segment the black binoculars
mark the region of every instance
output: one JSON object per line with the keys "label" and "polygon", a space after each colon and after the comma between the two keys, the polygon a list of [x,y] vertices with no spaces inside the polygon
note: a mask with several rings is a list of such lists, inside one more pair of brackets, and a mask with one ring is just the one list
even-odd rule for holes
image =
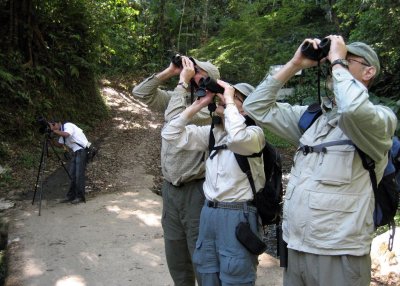
{"label": "black binoculars", "polygon": [[301,48],[301,53],[302,51],[303,55],[312,60],[319,61],[328,55],[330,49],[330,45],[331,43],[329,38],[325,38],[321,40],[321,41],[318,45],[318,49],[314,49],[312,43],[308,42],[304,43]]}
{"label": "black binoculars", "polygon": [[221,93],[221,95],[224,91],[224,88],[219,85],[216,80],[210,77],[204,78],[204,77],[200,79],[199,83],[199,87],[196,92],[195,95],[198,97],[202,97],[206,95],[206,90],[208,90],[214,93]]}
{"label": "black binoculars", "polygon": [[[183,67],[182,62],[182,55],[180,54],[174,54],[176,55],[172,56],[171,61],[174,65],[181,68]],[[194,63],[195,66],[196,64],[193,58],[191,57],[188,58]]]}

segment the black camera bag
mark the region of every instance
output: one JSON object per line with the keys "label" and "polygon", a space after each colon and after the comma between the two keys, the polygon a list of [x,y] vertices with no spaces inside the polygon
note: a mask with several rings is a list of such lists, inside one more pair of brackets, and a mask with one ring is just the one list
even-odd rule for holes
{"label": "black camera bag", "polygon": [[266,251],[267,247],[265,243],[251,230],[250,225],[248,222],[240,222],[236,227],[235,233],[238,240],[250,253],[257,255],[259,255]]}

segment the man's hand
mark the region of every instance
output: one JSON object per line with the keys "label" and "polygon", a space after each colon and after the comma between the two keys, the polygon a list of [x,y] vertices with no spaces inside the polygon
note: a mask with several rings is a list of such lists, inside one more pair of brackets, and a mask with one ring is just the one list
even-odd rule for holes
{"label": "man's hand", "polygon": [[[312,44],[314,49],[318,49],[318,46],[321,40],[317,38],[312,39],[305,39],[298,48],[290,61],[286,63],[284,67],[277,72],[273,77],[277,80],[282,81],[280,82],[285,83],[297,73],[303,69],[309,68],[317,65],[319,61],[312,60],[306,57],[301,51],[303,44],[308,43]],[[326,60],[326,57],[320,61],[322,62]]]}
{"label": "man's hand", "polygon": [[57,129],[56,123],[52,122],[53,123],[48,123],[50,130],[53,131]]}
{"label": "man's hand", "polygon": [[182,69],[180,73],[180,80],[178,81],[182,82],[189,83],[195,74],[195,69],[194,64],[188,57],[184,56],[181,57],[182,61]]}
{"label": "man's hand", "polygon": [[234,103],[234,95],[235,91],[234,87],[230,84],[221,80],[217,80],[217,82],[220,86],[224,88],[223,99],[223,103],[225,104]]}
{"label": "man's hand", "polygon": [[[313,38],[315,39],[305,39],[298,48],[295,53],[293,57],[289,62],[293,66],[298,68],[298,70],[309,68],[317,65],[319,61],[312,60],[308,58],[303,54],[301,50],[303,45],[306,43],[308,43],[312,44],[313,48],[317,50],[321,40],[317,38]],[[321,62],[322,62],[326,59],[322,59]]]}
{"label": "man's hand", "polygon": [[342,36],[336,35],[330,35],[326,38],[329,38],[331,42],[330,46],[330,50],[328,55],[328,59],[331,63],[336,60],[339,59],[346,59],[347,51],[346,45]]}

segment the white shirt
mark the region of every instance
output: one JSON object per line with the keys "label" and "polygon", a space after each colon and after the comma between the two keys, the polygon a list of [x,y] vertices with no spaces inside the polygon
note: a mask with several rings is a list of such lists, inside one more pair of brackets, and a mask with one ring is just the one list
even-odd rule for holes
{"label": "white shirt", "polygon": [[75,152],[76,151],[84,148],[88,145],[88,141],[85,135],[81,129],[73,123],[68,122],[64,124],[63,124],[61,128],[61,130],[70,134],[70,136],[66,137],[65,138],[61,136],[58,141],[59,143],[67,145],[70,148]]}
{"label": "white shirt", "polygon": [[[236,202],[248,201],[253,199],[253,195],[249,181],[245,173],[243,173],[238,164],[233,152],[243,155],[248,156],[261,151],[265,144],[265,139],[263,131],[259,126],[246,126],[244,117],[238,111],[236,107],[232,105],[228,105],[224,113],[225,121],[225,131],[221,125],[214,128],[215,146],[226,144],[228,149],[219,150],[216,156],[211,159],[208,157],[206,163],[206,178],[203,187],[206,199],[213,201]],[[187,125],[189,119],[181,115],[172,119],[164,128],[162,132],[162,136],[165,140],[179,148],[183,148],[187,150],[200,150],[207,151],[209,147],[209,143],[210,125],[204,126]],[[257,191],[264,186],[265,180],[262,157],[249,158],[251,170]]]}

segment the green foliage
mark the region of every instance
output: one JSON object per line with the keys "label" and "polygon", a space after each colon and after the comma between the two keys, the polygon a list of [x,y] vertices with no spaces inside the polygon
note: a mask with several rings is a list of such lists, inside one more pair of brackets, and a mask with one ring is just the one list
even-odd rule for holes
{"label": "green foliage", "polygon": [[5,142],[0,142],[0,161],[2,161],[10,158],[10,148],[9,144],[8,144]]}
{"label": "green foliage", "polygon": [[4,188],[10,185],[11,182],[12,184],[13,178],[9,168],[3,166],[3,168],[4,168],[0,174],[0,187],[3,188]]}
{"label": "green foliage", "polygon": [[[227,20],[217,38],[212,38],[207,45],[191,52],[201,57],[211,59],[220,67],[223,78],[231,82],[245,81],[255,85],[263,78],[271,65],[284,64],[290,59],[303,40],[308,37],[322,37],[330,33],[332,24],[325,19],[325,14],[321,7],[308,3],[293,1],[283,4],[278,7],[271,6],[270,1],[260,1],[250,6],[242,3],[240,7],[241,12],[237,19]],[[310,22],[310,16],[314,21]]]}
{"label": "green foliage", "polygon": [[290,148],[291,146],[287,141],[283,139],[271,132],[267,129],[264,129],[265,138],[269,143],[278,148]]}
{"label": "green foliage", "polygon": [[400,43],[397,38],[400,27],[400,5],[398,1],[388,0],[379,1],[375,0],[363,0],[351,1],[339,0],[335,6],[338,15],[341,20],[341,28],[346,31],[350,41],[362,41],[368,43],[376,50],[381,62],[381,74],[378,78],[375,85],[372,90],[378,97],[382,98],[381,102],[395,108],[396,114],[400,116],[396,102],[400,99],[400,75],[398,71],[400,67]]}
{"label": "green foliage", "polygon": [[[36,120],[39,116],[63,118],[80,123],[86,123],[92,126],[109,115],[98,90],[95,76],[99,54],[97,48],[99,41],[94,19],[86,1],[76,0],[66,1],[36,1],[32,6],[14,12],[23,14],[26,9],[30,12],[35,14],[35,20],[25,23],[28,28],[21,30],[21,34],[11,34],[13,26],[1,26],[0,31],[6,36],[2,39],[7,45],[0,46],[0,86],[2,93],[8,95],[0,98],[0,134],[6,134],[14,140],[28,140],[37,134]],[[10,7],[1,5],[0,12]],[[42,33],[39,27],[45,27],[46,33]],[[30,44],[23,39],[31,39]],[[18,5],[24,5],[23,1]],[[14,21],[8,21],[8,25]]]}
{"label": "green foliage", "polygon": [[20,156],[19,160],[18,160],[21,166],[26,169],[35,168],[37,167],[38,162],[40,162],[40,158],[39,157],[40,153],[36,153],[36,154],[29,152],[25,151],[24,150]]}

